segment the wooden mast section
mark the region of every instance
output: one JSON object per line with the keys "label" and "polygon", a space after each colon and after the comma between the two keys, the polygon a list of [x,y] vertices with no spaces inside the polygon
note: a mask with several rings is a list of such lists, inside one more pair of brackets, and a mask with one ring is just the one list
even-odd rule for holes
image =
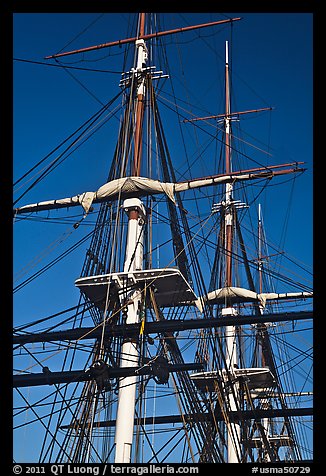
{"label": "wooden mast section", "polygon": [[[136,116],[135,130],[134,143],[134,153],[133,176],[140,176],[141,157],[142,145],[142,136],[143,124],[144,108],[145,86],[145,78],[141,78],[141,83],[138,87],[137,93]],[[138,48],[137,71],[141,72],[145,62],[147,58],[147,50],[144,39],[140,38],[145,35],[145,13],[140,13],[140,33],[139,35],[140,39],[136,40],[136,47]]]}
{"label": "wooden mast section", "polygon": [[[225,272],[224,287],[232,287],[232,253],[234,221],[233,210],[233,182],[227,182],[225,192],[225,213],[224,217],[225,249]],[[226,40],[225,55],[225,117],[224,121],[225,125],[225,171],[228,175],[232,173],[231,150],[231,122],[230,99],[229,66],[229,60],[228,43]],[[227,447],[228,463],[239,463],[241,460],[241,449],[240,445],[241,431],[238,421],[227,424]],[[228,372],[233,375],[235,369],[238,365],[238,354],[236,336],[236,327],[232,326],[225,329],[226,363]],[[238,387],[235,383],[232,390],[229,395],[229,406],[231,411],[236,411],[238,408]],[[222,311],[222,316],[232,316],[236,315],[236,310],[227,299],[225,305]]]}
{"label": "wooden mast section", "polygon": [[[230,101],[230,86],[229,63],[228,42],[226,42],[225,57],[225,112],[222,114],[184,120],[183,122],[192,122],[213,119],[223,118],[225,138],[224,142],[225,148],[225,175],[232,176],[232,172],[231,122],[237,116],[250,113],[272,110],[274,108],[269,107],[238,112],[231,112]],[[234,213],[233,182],[227,182],[225,190],[225,200],[218,205],[224,209],[224,238],[225,260],[225,270],[223,287],[227,288],[232,287],[233,283],[232,274],[232,258],[234,226]],[[240,407],[239,390],[239,386],[236,380],[235,369],[238,368],[237,328],[234,324],[225,328],[226,365],[228,373],[234,378],[232,389],[229,393],[228,400],[229,410],[234,411],[238,411]],[[229,422],[227,425],[227,459],[228,463],[240,463],[242,459],[241,430],[239,422]],[[224,307],[221,312],[222,316],[230,319],[230,321],[237,318],[237,311],[233,306],[231,302],[226,298]],[[262,266],[261,249],[259,248],[259,281],[260,293],[262,293]],[[269,433],[269,421],[264,417],[262,430],[265,434],[267,441]],[[262,365],[266,365],[262,347],[264,343],[260,339],[260,350]],[[261,247],[261,212],[259,207],[259,246]],[[265,440],[261,443],[266,450],[266,459],[270,461],[268,451],[265,447]],[[260,306],[260,313],[263,314],[263,310]],[[266,328],[265,324],[262,325]]]}
{"label": "wooden mast section", "polygon": [[[232,286],[232,250],[233,228],[233,214],[231,209],[232,201],[233,183],[226,183],[226,189],[225,202],[226,202],[225,225],[226,270],[225,277],[225,286],[228,287]],[[226,54],[225,71],[225,173],[229,175],[232,171],[231,160],[231,150],[230,143],[231,129],[230,106],[229,64],[228,55],[228,42],[226,42],[226,49],[225,56]]]}

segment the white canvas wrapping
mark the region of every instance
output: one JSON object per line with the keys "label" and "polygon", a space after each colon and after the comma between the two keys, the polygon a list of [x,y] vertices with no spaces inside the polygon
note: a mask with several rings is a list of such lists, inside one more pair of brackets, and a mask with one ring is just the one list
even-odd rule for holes
{"label": "white canvas wrapping", "polygon": [[167,183],[144,177],[126,177],[115,179],[102,185],[96,192],[84,192],[75,196],[67,198],[45,201],[23,206],[14,210],[14,214],[18,214],[74,206],[81,204],[87,213],[93,203],[117,198],[120,194],[126,196],[132,196],[133,193],[144,195],[157,194],[166,194],[171,201],[175,202],[174,192],[180,192],[192,189],[231,182],[242,181],[264,178],[272,178],[274,173],[267,171],[256,173],[236,174],[226,175],[190,180],[186,182],[172,183]]}
{"label": "white canvas wrapping", "polygon": [[280,293],[262,293],[260,294],[250,290],[244,288],[234,287],[225,287],[209,292],[203,299],[212,303],[223,303],[226,298],[232,302],[247,302],[245,301],[253,302],[258,301],[264,307],[265,307],[267,300],[300,299],[313,298],[313,292],[302,292]]}

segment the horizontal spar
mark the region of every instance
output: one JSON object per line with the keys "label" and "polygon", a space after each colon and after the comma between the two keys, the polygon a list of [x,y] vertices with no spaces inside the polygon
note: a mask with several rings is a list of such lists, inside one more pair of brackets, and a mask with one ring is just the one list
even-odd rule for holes
{"label": "horizontal spar", "polygon": [[[281,313],[271,314],[260,316],[235,316],[224,318],[194,319],[182,320],[168,320],[146,323],[143,332],[145,334],[157,334],[167,332],[175,332],[185,330],[223,327],[232,326],[290,321],[312,319],[313,315],[312,311],[299,311],[301,312]],[[93,328],[92,327],[71,329],[59,331],[32,333],[13,336],[13,345],[23,345],[28,343],[66,341],[75,341],[87,339],[96,339],[101,337],[103,332],[103,325],[99,327]],[[105,338],[114,337],[129,337],[139,335],[141,324],[131,324],[117,325],[107,324],[104,333]]]}
{"label": "horizontal spar", "polygon": [[176,29],[156,32],[144,35],[141,35],[137,37],[127,38],[101,44],[83,48],[76,50],[64,52],[52,55],[46,56],[45,59],[49,59],[81,53],[97,50],[114,46],[123,46],[121,45],[135,42],[140,39],[147,40],[177,33],[181,33],[192,30],[206,27],[219,25],[235,21],[241,20],[240,16],[235,18],[226,19],[208,23],[190,26],[182,27]]}
{"label": "horizontal spar", "polygon": [[[271,179],[275,176],[293,173],[302,172],[306,169],[299,167],[302,162],[291,163],[274,166],[272,165],[267,168],[255,168],[242,171],[233,171],[232,174],[221,174],[179,182],[163,182],[145,177],[132,176],[115,179],[104,184],[96,191],[85,191],[75,196],[44,201],[22,206],[13,210],[14,216],[22,214],[54,209],[67,208],[81,205],[87,214],[93,203],[110,202],[122,198],[144,196],[155,194],[166,194],[169,199],[175,202],[174,194],[192,189],[239,181]],[[281,168],[290,166],[293,168],[287,169]]]}
{"label": "horizontal spar", "polygon": [[[57,372],[52,372],[47,368],[45,367],[42,373],[19,374],[13,376],[13,388],[39,386],[65,383],[82,382],[93,380],[94,378],[90,370],[61,371]],[[151,368],[147,365],[140,367],[132,367],[116,368],[108,367],[108,378],[112,379],[137,375],[148,375],[152,373]],[[179,372],[184,371],[203,370],[203,364],[189,363],[191,364],[167,364],[167,372]]]}
{"label": "horizontal spar", "polygon": [[[313,415],[313,408],[293,408],[291,409],[268,409],[264,410],[260,409],[256,410],[245,410],[240,412],[236,411],[228,411],[224,412],[228,417],[230,421],[259,419],[262,418],[278,418],[286,416],[288,417],[309,416]],[[184,421],[191,423],[194,423],[200,421],[210,421],[214,424],[214,421],[224,421],[224,418],[221,412],[215,412],[214,416],[210,413],[177,415],[155,416],[151,416],[143,418],[141,420],[142,425],[151,425],[184,423]],[[106,420],[108,421],[94,422],[94,427],[114,427],[116,423],[116,420]],[[60,428],[63,429],[67,429],[71,428],[71,425],[65,425]],[[73,427],[78,430],[76,423]],[[140,421],[135,420],[135,425]]]}

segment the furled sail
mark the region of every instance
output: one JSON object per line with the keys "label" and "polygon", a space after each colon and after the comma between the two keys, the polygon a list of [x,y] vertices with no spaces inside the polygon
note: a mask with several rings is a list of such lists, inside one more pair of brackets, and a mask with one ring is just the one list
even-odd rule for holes
{"label": "furled sail", "polygon": [[300,299],[305,299],[314,297],[312,292],[301,292],[279,293],[270,292],[268,293],[257,293],[253,291],[243,288],[237,287],[224,287],[219,289],[211,291],[207,295],[200,299],[209,303],[212,304],[224,303],[225,300],[232,301],[233,303],[240,302],[253,302],[258,301],[264,308],[266,304],[266,301],[271,300]]}
{"label": "furled sail", "polygon": [[81,205],[87,214],[93,202],[94,203],[113,200],[120,197],[125,198],[129,196],[142,196],[156,194],[166,194],[170,200],[175,201],[174,192],[181,192],[192,189],[231,182],[252,180],[257,179],[269,179],[276,175],[297,172],[302,172],[304,169],[298,167],[297,164],[285,164],[288,165],[296,165],[293,169],[280,170],[260,169],[253,169],[245,173],[241,172],[234,172],[231,174],[223,174],[176,183],[167,183],[144,177],[138,177],[134,176],[119,178],[106,183],[99,188],[96,192],[84,192],[75,196],[61,199],[49,200],[27,205],[14,209],[14,215],[45,210],[64,208]]}

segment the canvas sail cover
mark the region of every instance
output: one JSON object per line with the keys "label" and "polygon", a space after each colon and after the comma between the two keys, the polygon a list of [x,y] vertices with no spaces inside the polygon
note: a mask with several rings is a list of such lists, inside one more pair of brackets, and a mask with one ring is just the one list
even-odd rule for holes
{"label": "canvas sail cover", "polygon": [[211,304],[223,304],[226,299],[232,303],[247,302],[253,302],[258,301],[264,308],[267,301],[270,300],[299,299],[313,298],[313,292],[301,292],[279,293],[270,292],[268,293],[257,293],[253,291],[243,288],[237,287],[225,287],[210,292],[205,296],[204,296],[203,300],[208,302]]}
{"label": "canvas sail cover", "polygon": [[14,209],[14,214],[20,214],[60,208],[65,208],[73,206],[81,205],[87,214],[92,204],[104,201],[110,201],[120,197],[123,198],[136,195],[141,196],[155,194],[166,194],[171,201],[175,202],[174,192],[181,192],[192,189],[230,182],[242,181],[255,179],[270,178],[274,177],[272,171],[266,170],[266,171],[254,173],[234,173],[227,175],[220,175],[191,180],[185,182],[173,183],[168,183],[144,177],[135,177],[135,176],[119,178],[106,183],[99,188],[96,192],[86,192],[67,198],[44,201],[27,205]]}

